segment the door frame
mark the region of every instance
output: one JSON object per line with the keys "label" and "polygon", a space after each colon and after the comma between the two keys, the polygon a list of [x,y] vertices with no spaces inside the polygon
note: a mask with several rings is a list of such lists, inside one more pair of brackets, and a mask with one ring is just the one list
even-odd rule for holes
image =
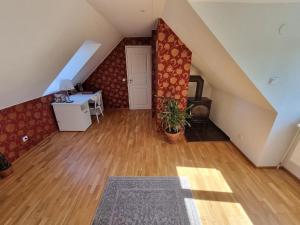
{"label": "door frame", "polygon": [[128,49],[137,48],[145,48],[150,49],[150,98],[151,96],[150,103],[150,111],[152,108],[152,81],[153,77],[152,70],[152,46],[150,45],[125,45],[125,51],[126,67],[127,85],[128,91],[128,95],[129,109],[132,110],[138,110],[138,108],[133,108],[132,105],[133,105],[130,95],[131,97],[130,90],[129,75],[128,66],[127,51]]}

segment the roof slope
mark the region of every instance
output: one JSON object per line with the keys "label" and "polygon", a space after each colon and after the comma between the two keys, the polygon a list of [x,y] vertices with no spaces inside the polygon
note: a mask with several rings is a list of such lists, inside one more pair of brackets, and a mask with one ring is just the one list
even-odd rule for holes
{"label": "roof slope", "polygon": [[[298,28],[298,23],[300,19],[300,4],[250,4],[246,3],[242,4],[238,3],[203,3],[196,1],[192,1],[192,5],[195,10],[229,53],[245,72],[245,73],[278,112],[283,107],[288,107],[286,99],[291,99],[300,94],[298,86],[300,79],[298,75],[300,71],[298,60],[300,57],[300,32]],[[269,80],[278,78],[277,85],[270,85]],[[295,103],[293,106],[299,107]]]}
{"label": "roof slope", "polygon": [[251,81],[244,72],[228,53],[221,44],[215,37],[197,14],[192,8],[187,1],[175,0],[168,0],[165,7],[164,13],[162,17],[183,41],[193,52],[193,65],[200,69],[212,86],[235,95],[266,109],[273,110],[273,108]]}
{"label": "roof slope", "polygon": [[[300,32],[298,25],[300,18],[300,3],[272,3],[265,4],[243,3],[203,3],[193,0],[193,7],[224,47],[243,70],[248,77],[276,110],[277,114],[276,120],[269,135],[265,150],[261,157],[260,163],[264,165],[272,165],[280,159],[283,153],[287,148],[296,129],[296,125],[300,119],[300,103],[298,99],[300,95],[300,91],[299,87],[300,81],[300,68],[299,64],[300,52]],[[275,78],[275,82],[271,81]]]}
{"label": "roof slope", "polygon": [[2,85],[0,92],[1,100],[0,105],[0,109],[42,96],[46,89],[76,51],[85,40],[92,40],[102,44],[101,50],[95,54],[96,60],[100,63],[104,58],[116,45],[121,40],[122,36],[103,16],[94,9],[84,0],[48,0],[40,1],[30,0],[26,1],[11,0],[0,2],[0,25],[1,29],[0,42],[0,46],[1,50],[0,55],[1,64],[0,71],[0,82]]}
{"label": "roof slope", "polygon": [[[297,23],[300,18],[300,3],[280,4],[214,3],[206,3],[200,0],[168,0],[165,7],[163,18],[193,52],[193,64],[200,69],[206,78],[214,88],[230,94],[251,103],[270,112],[269,116],[276,115],[274,122],[270,126],[270,130],[264,139],[264,144],[256,151],[255,162],[257,166],[272,166],[277,165],[288,147],[296,129],[295,125],[300,119],[300,104],[298,100],[300,93],[299,85],[300,79],[299,73],[300,69],[298,61],[300,57],[300,32],[297,28]],[[240,124],[235,124],[238,132],[247,124],[240,120]],[[235,123],[235,117],[228,118],[228,126]],[[250,140],[253,136],[251,131],[245,139]],[[271,79],[278,77],[278,81],[272,84]],[[242,148],[247,141],[240,139]],[[248,121],[255,118],[248,115]],[[260,128],[256,123],[257,133]],[[235,108],[240,106],[234,104]],[[249,151],[252,151],[250,146]]]}
{"label": "roof slope", "polygon": [[75,87],[76,83],[85,81],[90,74],[94,71],[99,62],[98,61],[91,63],[91,59],[94,57],[96,52],[99,51],[101,44],[93,41],[87,40],[81,46],[76,52],[73,56],[60,72],[55,78],[44,93],[46,95],[60,91],[59,88],[61,80],[71,80]]}

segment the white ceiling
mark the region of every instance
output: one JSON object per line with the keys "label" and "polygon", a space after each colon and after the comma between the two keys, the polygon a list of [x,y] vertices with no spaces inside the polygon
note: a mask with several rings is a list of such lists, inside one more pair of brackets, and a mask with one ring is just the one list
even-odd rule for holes
{"label": "white ceiling", "polygon": [[215,88],[231,94],[266,109],[273,110],[273,108],[241,69],[211,32],[191,6],[186,0],[168,0],[162,17],[166,22],[181,39],[193,53],[192,63],[199,69],[210,84]]}
{"label": "white ceiling", "polygon": [[[293,111],[297,110],[299,106],[296,96],[299,96],[300,68],[298,61],[300,54],[300,31],[297,29],[300,18],[300,4],[252,4],[220,3],[197,3],[192,5],[194,9],[230,54],[260,91],[279,112],[283,107],[286,112],[288,107],[296,107]],[[269,81],[273,76],[278,78],[277,84],[270,85]],[[296,100],[295,104],[291,104],[293,98]]]}
{"label": "white ceiling", "polygon": [[108,0],[87,0],[91,5],[113,24],[118,31],[121,32],[124,37],[144,37],[151,36],[151,32],[154,27],[157,18],[160,17],[163,11],[166,0]]}

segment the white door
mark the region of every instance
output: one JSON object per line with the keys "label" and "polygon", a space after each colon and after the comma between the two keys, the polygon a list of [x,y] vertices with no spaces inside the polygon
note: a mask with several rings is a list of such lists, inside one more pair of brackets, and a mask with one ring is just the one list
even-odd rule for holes
{"label": "white door", "polygon": [[152,84],[151,53],[151,46],[126,46],[126,60],[128,85],[129,97],[129,109],[151,109],[152,97],[151,82]]}

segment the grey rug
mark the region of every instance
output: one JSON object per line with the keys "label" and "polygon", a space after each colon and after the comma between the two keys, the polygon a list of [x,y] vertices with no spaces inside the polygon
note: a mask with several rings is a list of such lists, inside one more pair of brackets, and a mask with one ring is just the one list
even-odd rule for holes
{"label": "grey rug", "polygon": [[110,177],[107,184],[100,204],[97,209],[93,224],[94,225],[200,225],[198,213],[193,201],[191,191],[187,179],[184,177]]}

